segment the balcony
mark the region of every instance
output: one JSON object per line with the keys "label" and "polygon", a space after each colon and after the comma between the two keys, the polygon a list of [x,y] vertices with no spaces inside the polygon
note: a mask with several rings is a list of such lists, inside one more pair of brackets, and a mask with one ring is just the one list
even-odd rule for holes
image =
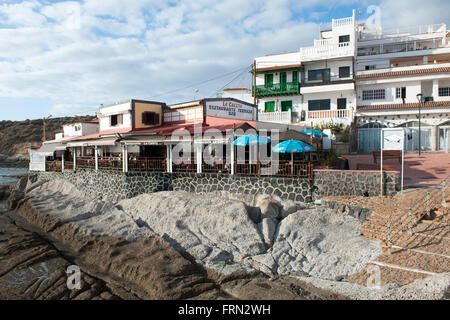
{"label": "balcony", "polygon": [[264,112],[258,113],[258,121],[267,122],[290,124],[291,122],[291,111],[283,111],[279,112]]}
{"label": "balcony", "polygon": [[336,110],[331,110],[309,111],[307,113],[307,122],[313,122],[313,125],[321,123],[325,123],[329,122],[338,123],[351,124],[353,116],[353,111],[350,109],[338,109]]}
{"label": "balcony", "polygon": [[350,42],[336,43],[329,40],[322,39],[324,40],[316,40],[314,46],[310,47],[304,47],[300,49],[300,57],[301,61],[311,61],[323,59],[337,58],[341,57],[354,56],[354,44]]}
{"label": "balcony", "polygon": [[273,84],[269,86],[263,85],[257,85],[256,88],[256,96],[259,97],[276,95],[291,94],[298,94],[299,92],[300,84],[297,82],[288,82],[286,83],[279,83]]}

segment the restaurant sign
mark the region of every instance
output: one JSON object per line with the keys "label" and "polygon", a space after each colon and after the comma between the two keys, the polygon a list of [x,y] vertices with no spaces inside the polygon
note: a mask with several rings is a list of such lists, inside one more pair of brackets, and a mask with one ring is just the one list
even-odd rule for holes
{"label": "restaurant sign", "polygon": [[205,102],[206,116],[231,119],[253,121],[257,121],[257,107],[253,105],[241,103],[237,101],[231,100],[221,99],[216,100],[206,100]]}

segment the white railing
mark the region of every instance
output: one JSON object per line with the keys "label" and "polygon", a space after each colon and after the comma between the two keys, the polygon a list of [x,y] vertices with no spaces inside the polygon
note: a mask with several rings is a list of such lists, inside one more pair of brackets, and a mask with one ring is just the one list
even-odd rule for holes
{"label": "white railing", "polygon": [[388,30],[384,31],[378,30],[364,30],[361,35],[361,40],[375,40],[384,38],[395,37],[407,37],[411,35],[415,35],[437,33],[441,33],[445,35],[446,29],[446,24],[434,24],[430,25],[422,25],[412,26]]}
{"label": "white railing", "polygon": [[350,119],[352,114],[352,110],[348,109],[340,109],[336,110],[331,110],[313,111],[309,111],[308,114],[308,120],[317,120],[334,119],[332,120],[339,119]]}
{"label": "white railing", "polygon": [[324,42],[323,45],[319,45],[311,47],[305,47],[300,49],[300,58],[302,61],[306,61],[324,58],[328,58],[346,56],[354,56],[354,48],[350,42],[336,43],[330,43]]}
{"label": "white railing", "polygon": [[353,25],[353,21],[354,21],[353,17],[349,17],[345,18],[337,19],[332,19],[332,27],[340,27],[344,26]]}
{"label": "white railing", "polygon": [[289,111],[281,111],[279,112],[268,112],[258,113],[258,121],[266,122],[270,122],[281,123],[290,124],[291,122],[291,112]]}

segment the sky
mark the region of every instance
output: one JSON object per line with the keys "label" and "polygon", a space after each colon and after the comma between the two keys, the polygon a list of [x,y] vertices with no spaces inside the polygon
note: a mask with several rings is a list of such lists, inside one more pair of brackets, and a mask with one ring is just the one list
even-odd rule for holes
{"label": "sky", "polygon": [[319,28],[325,29],[333,18],[350,17],[354,8],[358,11],[357,20],[364,23],[373,13],[373,5],[378,8],[383,29],[429,24],[446,23],[450,26],[450,0],[378,0],[374,1],[332,0],[154,0],[86,0],[82,1],[18,0],[0,0],[0,120],[18,120],[90,114],[95,114],[100,104],[107,104],[134,98],[173,103],[208,97],[214,97],[226,87],[251,87],[249,71],[254,58],[267,54],[295,51],[304,46],[311,46],[319,34]]}

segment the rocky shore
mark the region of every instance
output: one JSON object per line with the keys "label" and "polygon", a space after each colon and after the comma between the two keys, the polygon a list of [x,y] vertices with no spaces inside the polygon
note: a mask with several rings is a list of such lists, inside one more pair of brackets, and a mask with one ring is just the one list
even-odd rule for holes
{"label": "rocky shore", "polygon": [[[0,270],[0,297],[14,299],[105,299],[364,299],[441,298],[445,291],[448,274],[436,279],[429,277],[425,284],[413,283],[407,286],[386,286],[376,291],[347,281],[349,276],[363,269],[371,259],[379,254],[379,243],[359,236],[360,221],[354,217],[336,213],[333,209],[256,195],[235,195],[222,192],[199,196],[182,192],[161,192],[143,195],[116,203],[87,200],[86,196],[65,180],[38,180],[33,183],[24,178],[14,188],[7,202],[8,211],[2,210],[0,224],[0,255],[5,257],[6,264]],[[79,266],[85,279],[83,293],[69,291],[64,281],[66,268],[69,264]],[[53,269],[47,266],[49,278],[36,273],[37,266],[48,263]],[[17,280],[19,273],[30,275],[29,282]],[[421,288],[433,282],[434,292],[424,292]],[[39,278],[42,283],[32,286]]]}

